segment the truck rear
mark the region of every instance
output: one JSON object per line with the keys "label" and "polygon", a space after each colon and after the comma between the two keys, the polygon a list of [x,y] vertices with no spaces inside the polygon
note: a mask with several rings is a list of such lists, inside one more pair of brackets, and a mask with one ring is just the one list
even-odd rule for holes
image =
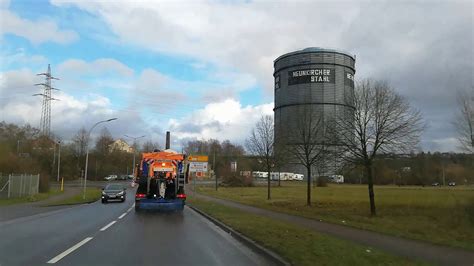
{"label": "truck rear", "polygon": [[143,153],[141,161],[136,170],[137,175],[136,179],[138,186],[135,197],[135,211],[146,210],[171,211],[182,211],[185,205],[186,195],[184,190],[185,182],[185,155],[173,151],[167,150],[148,153]]}

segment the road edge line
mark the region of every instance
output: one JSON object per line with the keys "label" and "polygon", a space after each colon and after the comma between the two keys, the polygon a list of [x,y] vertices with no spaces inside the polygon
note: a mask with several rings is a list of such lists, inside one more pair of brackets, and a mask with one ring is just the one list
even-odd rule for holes
{"label": "road edge line", "polygon": [[292,265],[276,253],[262,246],[253,240],[246,236],[238,232],[232,228],[219,221],[213,217],[195,207],[190,204],[186,204],[189,208],[207,219],[219,227],[224,231],[230,234],[234,238],[248,247],[257,253],[265,257],[277,265],[283,265],[287,266]]}
{"label": "road edge line", "polygon": [[86,237],[86,238],[76,244],[58,255],[53,258],[46,263],[51,264],[53,264],[59,261],[63,258],[65,257],[76,250],[80,247],[88,242],[94,238],[92,237]]}

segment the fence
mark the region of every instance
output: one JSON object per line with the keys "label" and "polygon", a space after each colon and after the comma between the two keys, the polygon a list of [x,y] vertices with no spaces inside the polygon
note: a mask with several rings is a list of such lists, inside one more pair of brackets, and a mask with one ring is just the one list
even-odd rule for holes
{"label": "fence", "polygon": [[11,174],[7,176],[5,175],[0,175],[0,198],[13,198],[27,196],[37,194],[39,190],[39,175],[15,174]]}

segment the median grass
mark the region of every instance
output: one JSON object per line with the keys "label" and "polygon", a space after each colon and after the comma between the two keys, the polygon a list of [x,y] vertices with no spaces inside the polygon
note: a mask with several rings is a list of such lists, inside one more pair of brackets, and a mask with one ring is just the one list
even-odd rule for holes
{"label": "median grass", "polygon": [[285,182],[282,187],[271,187],[272,200],[267,200],[266,187],[261,186],[241,188],[232,187],[220,187],[217,192],[212,187],[197,187],[198,192],[220,198],[226,199],[262,208],[350,226],[385,233],[392,235],[432,242],[434,243],[474,250],[474,189],[467,187],[452,188],[379,186],[375,186],[375,199],[377,210],[377,216],[372,218],[369,214],[369,204],[367,187],[362,185],[334,185],[313,188],[312,197],[312,206],[306,206],[306,187],[304,183]]}
{"label": "median grass", "polygon": [[97,188],[88,188],[86,191],[85,200],[83,197],[83,193],[82,191],[76,195],[70,197],[65,199],[63,199],[56,201],[51,202],[44,206],[51,206],[70,205],[88,203],[94,202],[101,198],[101,196],[102,190]]}
{"label": "median grass", "polygon": [[261,216],[245,212],[240,210],[203,200],[197,199],[190,197],[188,203],[196,207],[264,246],[278,253],[293,265],[415,265],[420,263],[410,261],[404,258],[397,257],[378,250],[374,248],[357,244],[325,235],[283,222],[277,221]]}
{"label": "median grass", "polygon": [[4,199],[0,199],[0,206],[5,206],[24,203],[35,202],[45,200],[52,196],[54,196],[62,193],[60,190],[56,189],[50,189],[48,192],[35,194],[34,195],[16,198]]}

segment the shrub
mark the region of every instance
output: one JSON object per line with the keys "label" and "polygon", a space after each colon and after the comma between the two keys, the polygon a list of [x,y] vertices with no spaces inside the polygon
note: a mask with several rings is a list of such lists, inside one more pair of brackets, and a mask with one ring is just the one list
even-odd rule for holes
{"label": "shrub", "polygon": [[320,176],[317,179],[317,187],[327,187],[327,182],[326,177]]}
{"label": "shrub", "polygon": [[222,178],[222,184],[223,186],[236,187],[250,187],[254,185],[253,182],[253,177],[239,176],[226,176]]}

